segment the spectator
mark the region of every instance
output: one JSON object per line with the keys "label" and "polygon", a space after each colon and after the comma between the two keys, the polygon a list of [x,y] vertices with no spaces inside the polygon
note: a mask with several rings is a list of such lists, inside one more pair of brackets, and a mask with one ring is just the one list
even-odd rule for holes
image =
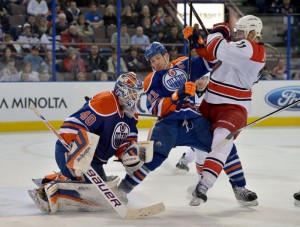
{"label": "spectator", "polygon": [[125,24],[129,27],[135,27],[135,26],[137,22],[137,15],[133,14],[132,9],[129,5],[126,5],[123,11],[121,19],[122,23],[123,24]]}
{"label": "spectator", "polygon": [[[285,60],[283,59],[278,59],[277,65],[272,69],[272,76],[275,78],[279,79],[283,76],[285,76],[282,74],[285,74],[286,77],[286,69]],[[277,75],[278,74],[280,75]]]}
{"label": "spectator", "polygon": [[280,2],[281,4],[280,0],[273,0],[268,8],[267,12],[270,13],[276,14],[280,13]]}
{"label": "spectator", "polygon": [[283,2],[279,7],[280,13],[285,16],[287,16],[289,14],[295,13],[295,7],[292,5],[290,0],[283,0]]}
{"label": "spectator", "polygon": [[143,28],[141,27],[137,27],[136,30],[136,34],[131,37],[131,44],[137,47],[140,51],[144,52],[145,51],[145,47],[150,44],[149,37],[143,34]]}
{"label": "spectator", "polygon": [[41,65],[41,67],[39,71],[42,69],[43,71],[47,71],[48,74],[52,75],[52,64],[53,66],[52,59],[52,50],[47,50],[45,54],[44,61]]}
{"label": "spectator", "polygon": [[87,58],[86,62],[86,66],[87,72],[89,72],[93,73],[94,77],[98,72],[106,72],[108,69],[108,65],[106,59],[100,54],[98,45],[94,44],[93,44],[90,49],[91,50],[90,53]]}
{"label": "spectator", "polygon": [[132,48],[126,62],[127,62],[127,67],[129,71],[140,72],[144,71],[147,65],[147,62],[143,59],[145,59],[144,56],[140,55],[138,55],[138,50],[136,48]]}
{"label": "spectator", "polygon": [[25,72],[20,72],[21,77],[21,81],[23,82],[27,82],[31,81],[29,77],[29,73]]}
{"label": "spectator", "polygon": [[33,71],[39,72],[38,71],[44,61],[39,55],[39,47],[37,46],[32,46],[30,53],[31,54],[26,55],[23,59],[23,63],[30,62],[32,63],[32,67]]}
{"label": "spectator", "polygon": [[20,44],[17,43],[13,41],[13,39],[11,35],[9,34],[5,34],[4,37],[3,43],[0,42],[0,50],[4,50],[7,46],[8,47],[14,52],[22,53],[21,52],[22,50]]}
{"label": "spectator", "polygon": [[37,20],[36,16],[32,15],[28,15],[27,18],[27,22],[31,27],[31,31],[32,35],[37,36],[38,31]]}
{"label": "spectator", "polygon": [[69,27],[68,23],[66,19],[66,15],[64,13],[60,13],[58,16],[58,20],[56,24],[56,33],[57,35],[61,35],[63,32],[67,31]]}
{"label": "spectator", "polygon": [[20,73],[19,75],[18,71],[15,66],[15,61],[14,59],[10,59],[7,64],[5,68],[3,68],[0,72],[0,82],[3,81],[12,82],[19,81],[21,80]]}
{"label": "spectator", "polygon": [[[180,33],[177,26],[173,26],[171,30],[171,31],[170,35],[166,36],[165,39],[165,43],[172,44],[181,44],[183,43],[183,39],[181,31]],[[170,49],[170,47],[167,47],[167,49]],[[178,50],[180,52],[183,50],[180,50],[182,49]]]}
{"label": "spectator", "polygon": [[88,22],[85,20],[85,16],[83,15],[79,15],[79,17],[78,17],[76,26],[78,34],[81,37],[93,37],[94,33],[94,32],[91,25],[90,26],[90,22]]}
{"label": "spectator", "polygon": [[172,28],[175,26],[177,26],[172,17],[173,16],[167,15],[165,20],[165,24],[164,29],[163,29],[166,36],[170,36]]}
{"label": "spectator", "polygon": [[266,0],[256,0],[256,3],[255,4],[257,9],[257,13],[265,13],[266,11]]}
{"label": "spectator", "polygon": [[67,72],[72,79],[73,77],[73,80],[76,80],[76,77],[79,72],[86,72],[86,69],[84,64],[84,60],[81,58],[80,57],[79,52],[75,49],[71,47],[70,47],[67,52],[67,56],[63,61],[63,68],[64,72]]}
{"label": "spectator", "polygon": [[294,72],[291,77],[292,80],[300,80],[300,74],[298,72]]}
{"label": "spectator", "polygon": [[77,7],[77,3],[75,1],[71,1],[69,6],[68,10],[72,15],[73,17],[73,21],[77,21],[79,16],[81,12],[79,8]]}
{"label": "spectator", "polygon": [[154,42],[166,43],[165,42],[165,35],[164,31],[158,31],[157,33],[153,35],[151,39],[151,43]]}
{"label": "spectator", "polygon": [[260,80],[272,80],[273,78],[269,69],[267,65],[266,63],[262,70]]}
{"label": "spectator", "polygon": [[72,47],[81,51],[82,52],[86,51],[87,50],[87,46],[88,45],[84,44],[83,40],[79,35],[77,29],[75,25],[71,25],[68,30],[62,33],[61,37],[61,41],[63,45],[67,48],[68,48]]}
{"label": "spectator", "polygon": [[[126,24],[122,24],[121,27],[121,38],[120,36],[121,42],[121,50],[124,54],[126,52],[130,49],[131,41],[130,35],[127,32],[127,26]],[[113,49],[116,49],[117,47],[117,43],[118,33],[116,32],[112,34],[111,41],[111,45]]]}
{"label": "spectator", "polygon": [[144,18],[142,23],[143,31],[144,29],[144,34],[148,36],[149,37],[153,37],[153,34],[154,36],[157,32],[158,31],[154,30],[151,24],[151,19],[149,18]]}
{"label": "spectator", "polygon": [[9,16],[7,11],[3,6],[1,3],[0,8],[0,23],[2,26],[1,28],[3,33],[10,33],[10,29]]}
{"label": "spectator", "polygon": [[[132,10],[132,12],[134,16],[138,16],[142,10],[142,5],[140,1],[141,0],[131,0],[129,4],[129,5]],[[150,14],[149,12],[149,16],[150,18]],[[149,10],[149,7],[148,8]]]}
{"label": "spectator", "polygon": [[[40,39],[40,43],[44,51],[48,50],[52,50],[53,49],[52,42],[53,37],[52,34],[52,27],[49,27],[47,33],[48,34],[43,34]],[[57,58],[61,58],[61,56],[64,52],[66,49],[66,47],[65,46],[61,44],[61,37],[60,35],[56,35],[55,38],[55,51],[57,55]]]}
{"label": "spectator", "polygon": [[178,48],[174,46],[172,46],[169,51],[168,54],[169,52],[169,60],[170,62],[178,58],[179,57],[178,54]]}
{"label": "spectator", "polygon": [[30,52],[31,46],[39,44],[39,39],[34,35],[32,35],[31,31],[31,27],[29,23],[25,23],[23,26],[23,31],[19,36],[17,42],[20,43],[21,47],[22,47],[22,51],[26,53]]}
{"label": "spectator", "polygon": [[27,6],[27,13],[31,15],[37,16],[37,15],[41,14],[45,16],[47,15],[48,11],[49,11],[48,6],[45,0],[30,0]]}
{"label": "spectator", "polygon": [[44,69],[43,66],[39,72],[39,81],[45,81],[43,82],[50,81],[51,81],[51,77],[47,70],[48,69]]}
{"label": "spectator", "polygon": [[86,21],[90,22],[91,24],[94,28],[99,28],[97,27],[103,26],[103,16],[99,13],[97,11],[97,7],[95,3],[93,2],[91,3],[90,4],[90,11],[85,14],[85,17]]}
{"label": "spectator", "polygon": [[104,16],[103,17],[104,26],[107,27],[116,27],[117,23],[117,19],[116,15],[115,8],[113,5],[109,5],[106,7],[106,11]]}
{"label": "spectator", "polygon": [[46,34],[48,30],[48,26],[46,18],[42,15],[38,15],[40,16],[37,16],[36,21],[37,29],[36,34],[37,32],[38,37],[40,37],[44,34]]}
{"label": "spectator", "polygon": [[162,6],[159,1],[160,0],[150,0],[149,4],[148,5],[151,17],[155,16],[156,13],[158,8]]}
{"label": "spectator", "polygon": [[[114,50],[112,54],[109,58],[107,62],[108,64],[108,72],[113,74],[114,78],[116,78],[117,74],[118,58],[117,52],[115,51]],[[123,58],[120,55],[120,73],[124,73],[129,71],[128,70],[125,62]]]}
{"label": "spectator", "polygon": [[13,55],[13,53],[10,47],[5,47],[7,48],[3,49],[3,52],[0,59],[0,70],[2,70],[7,65],[9,60],[11,59],[15,59]]}
{"label": "spectator", "polygon": [[141,12],[138,14],[137,21],[137,26],[142,26],[142,22],[144,19],[145,18],[151,18],[150,10],[149,9],[148,5],[143,5]]}
{"label": "spectator", "polygon": [[[26,81],[39,81],[39,73],[37,71],[33,70],[32,65],[33,64],[29,61],[23,63],[22,69],[19,73],[21,78],[22,78],[22,74],[25,73],[24,77],[28,80]],[[27,75],[28,73],[28,77],[27,79]]]}
{"label": "spectator", "polygon": [[166,20],[164,11],[163,7],[159,7],[157,10],[156,15],[155,15],[151,18],[152,24],[152,26],[155,31],[163,30],[165,25],[165,20]]}
{"label": "spectator", "polygon": [[98,80],[103,81],[108,81],[109,80],[108,76],[106,72],[100,72],[98,75]]}
{"label": "spectator", "polygon": [[86,81],[87,80],[87,76],[85,72],[79,72],[76,76],[76,81]]}

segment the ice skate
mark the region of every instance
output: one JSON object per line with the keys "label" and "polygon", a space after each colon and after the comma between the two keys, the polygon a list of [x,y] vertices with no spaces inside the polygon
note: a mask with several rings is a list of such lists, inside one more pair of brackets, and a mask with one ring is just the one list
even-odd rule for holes
{"label": "ice skate", "polygon": [[295,200],[294,203],[294,205],[300,207],[300,191],[298,192],[293,195]]}
{"label": "ice skate", "polygon": [[235,196],[239,203],[245,206],[257,206],[258,204],[257,197],[256,193],[249,190],[244,187],[240,187],[234,186],[233,189]]}
{"label": "ice skate", "polygon": [[180,159],[176,165],[177,170],[182,173],[187,173],[189,170],[188,163],[185,158],[186,153],[183,153],[182,157]]}
{"label": "ice skate", "polygon": [[205,203],[207,200],[206,191],[207,193],[207,187],[200,183],[198,183],[192,194],[193,198],[190,201],[189,205],[192,206],[198,206],[202,203]]}
{"label": "ice skate", "polygon": [[116,189],[113,189],[119,199],[125,204],[129,203],[128,202],[127,194],[128,194],[125,189],[126,186],[125,186],[123,182],[122,182],[116,187],[114,188]]}
{"label": "ice skate", "polygon": [[28,190],[28,192],[30,196],[36,205],[41,211],[46,212],[50,212],[50,206],[45,192],[43,188],[39,188],[39,189]]}

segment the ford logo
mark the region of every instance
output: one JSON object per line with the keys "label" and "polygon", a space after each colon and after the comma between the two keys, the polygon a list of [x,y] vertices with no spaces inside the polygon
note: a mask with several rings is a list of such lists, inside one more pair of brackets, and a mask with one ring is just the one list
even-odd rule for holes
{"label": "ford logo", "polygon": [[[280,108],[290,104],[300,99],[300,87],[298,86],[292,86],[288,87],[284,87],[276,89],[271,91],[266,94],[265,99],[266,103],[273,107],[278,108]],[[287,110],[294,111],[300,111],[300,103],[299,103],[295,105],[294,105],[287,109]]]}

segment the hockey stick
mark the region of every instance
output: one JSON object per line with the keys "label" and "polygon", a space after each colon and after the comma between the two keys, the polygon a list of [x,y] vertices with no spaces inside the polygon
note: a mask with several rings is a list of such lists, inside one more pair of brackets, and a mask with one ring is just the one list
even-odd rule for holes
{"label": "hockey stick", "polygon": [[[118,214],[121,218],[126,219],[135,219],[140,217],[149,216],[163,212],[165,209],[164,203],[159,203],[154,205],[138,209],[133,210],[129,210],[121,201],[115,194],[107,185],[104,180],[100,177],[96,171],[90,166],[88,171],[85,175],[92,183],[97,189],[100,193],[105,199],[113,208]],[[68,151],[71,151],[70,147],[60,135],[53,127],[36,108],[31,106],[30,109],[32,109],[38,117],[42,119],[46,126],[53,132]]]}
{"label": "hockey stick", "polygon": [[235,135],[243,130],[252,126],[270,117],[271,116],[279,113],[298,103],[300,103],[300,99],[296,101],[285,106],[270,113],[254,121],[239,129],[230,133],[224,140],[217,145],[218,148],[225,146]]}
{"label": "hockey stick", "polygon": [[210,34],[209,33],[201,19],[196,11],[193,6],[192,3],[188,2],[190,9],[194,14],[199,23],[206,35]]}
{"label": "hockey stick", "polygon": [[[189,40],[188,57],[188,67],[187,80],[190,81],[191,67],[191,43],[192,39],[190,36]],[[189,26],[192,26],[192,3],[194,2],[190,1],[189,3],[190,7],[190,13],[189,22]]]}

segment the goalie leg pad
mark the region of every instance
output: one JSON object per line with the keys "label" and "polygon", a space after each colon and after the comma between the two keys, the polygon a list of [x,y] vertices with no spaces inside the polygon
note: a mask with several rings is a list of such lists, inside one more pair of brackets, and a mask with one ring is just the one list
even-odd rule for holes
{"label": "goalie leg pad", "polygon": [[[88,183],[76,182],[71,182],[55,181],[45,186],[45,191],[47,195],[49,202],[49,213],[53,214],[59,211],[86,211],[93,212],[97,211],[110,210],[111,207],[104,198],[100,196],[98,191],[93,184]],[[111,181],[107,181],[106,184],[111,188],[116,188],[118,183],[120,179],[118,176],[110,176],[107,178]]]}

